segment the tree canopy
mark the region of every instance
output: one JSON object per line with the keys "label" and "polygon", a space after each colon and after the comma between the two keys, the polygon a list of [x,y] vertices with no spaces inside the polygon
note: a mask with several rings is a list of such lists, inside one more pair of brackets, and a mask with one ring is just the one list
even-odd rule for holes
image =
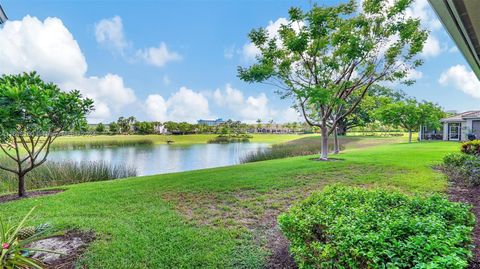
{"label": "tree canopy", "polygon": [[310,125],[320,127],[322,132],[322,149],[321,158],[326,160],[328,153],[328,138],[339,122],[353,112],[358,106],[372,85],[387,81],[409,84],[413,83],[409,76],[410,72],[423,63],[417,56],[422,50],[428,35],[426,30],[421,29],[419,19],[406,17],[406,11],[413,0],[398,0],[393,2],[385,0],[363,0],[361,10],[357,5],[357,1],[352,0],[347,3],[328,7],[315,5],[308,11],[293,7],[289,11],[289,22],[281,26],[277,33],[271,34],[264,28],[255,29],[250,32],[249,37],[251,41],[259,51],[254,64],[248,67],[238,67],[238,74],[242,80],[253,83],[258,82],[275,85],[283,98],[293,98],[295,107],[299,110]]}
{"label": "tree canopy", "polygon": [[1,169],[17,174],[19,178],[19,196],[26,196],[24,181],[24,175],[45,162],[49,154],[50,146],[62,132],[78,128],[86,123],[86,115],[93,110],[93,101],[87,98],[83,98],[79,91],[75,90],[68,92],[63,92],[56,84],[44,82],[36,73],[32,72],[15,75],[4,75],[0,77],[0,148],[7,157],[15,162],[15,166],[0,166]]}
{"label": "tree canopy", "polygon": [[415,99],[411,98],[407,98],[407,99],[391,103],[385,106],[378,112],[380,120],[384,123],[403,128],[409,132],[409,142],[412,142],[412,133],[420,130],[421,126],[425,126],[428,128],[435,129],[440,127],[440,119],[446,116],[442,108],[435,104],[434,103],[425,101],[419,102]]}

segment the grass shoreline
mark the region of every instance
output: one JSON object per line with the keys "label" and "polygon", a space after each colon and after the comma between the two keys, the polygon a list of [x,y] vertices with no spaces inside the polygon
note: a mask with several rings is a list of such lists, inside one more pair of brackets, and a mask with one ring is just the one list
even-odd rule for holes
{"label": "grass shoreline", "polygon": [[0,214],[11,221],[20,218],[33,206],[39,206],[31,223],[51,222],[57,229],[76,228],[95,231],[100,237],[89,248],[78,265],[90,268],[156,268],[175,267],[258,268],[264,265],[271,250],[268,245],[270,235],[276,235],[274,230],[269,230],[276,220],[276,215],[312,192],[334,183],[373,188],[397,189],[407,193],[426,193],[445,192],[447,184],[444,175],[432,169],[431,165],[441,161],[443,155],[457,149],[458,144],[445,142],[387,144],[355,150],[348,150],[339,155],[346,161],[338,162],[316,162],[309,160],[312,156],[304,156],[209,169],[64,186],[67,190],[52,196],[36,197],[2,204]]}
{"label": "grass shoreline", "polygon": [[[208,143],[208,141],[218,136],[217,134],[195,134],[191,135],[96,135],[74,136],[62,136],[57,139],[54,144],[59,145],[66,145],[85,144],[92,143],[99,144],[104,143],[108,145],[110,143],[119,143],[117,144],[128,143],[135,144],[135,142],[157,144],[168,144],[167,141],[174,141],[174,144],[180,144],[184,145],[193,144],[203,144]],[[316,134],[251,134],[250,142],[265,143],[280,143],[289,141],[304,137],[313,136],[319,136]]]}

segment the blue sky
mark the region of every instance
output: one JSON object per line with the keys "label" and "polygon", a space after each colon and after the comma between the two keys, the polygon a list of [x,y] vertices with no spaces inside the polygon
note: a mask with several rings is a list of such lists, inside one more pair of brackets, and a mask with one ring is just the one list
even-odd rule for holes
{"label": "blue sky", "polygon": [[[297,116],[289,100],[281,100],[272,87],[260,84],[250,85],[239,80],[236,71],[238,65],[245,66],[252,62],[253,52],[248,44],[247,35],[252,28],[269,26],[273,29],[280,24],[291,6],[309,7],[311,1],[36,1],[0,0],[10,20],[0,31],[0,73],[13,73],[24,71],[37,70],[44,78],[55,82],[65,89],[77,88],[96,101],[97,111],[89,118],[93,122],[108,122],[122,115],[126,116],[133,115],[142,120],[184,120],[192,122],[199,118],[212,118],[219,117],[250,121],[260,118],[264,121],[273,120],[280,122],[296,120]],[[425,0],[418,0],[410,11],[410,15],[420,17],[425,27],[431,30],[431,37],[424,51],[425,64],[414,75],[418,83],[410,87],[390,85],[418,98],[436,102],[446,109],[460,111],[479,108],[480,84],[438,21]],[[326,5],[336,4],[340,1],[319,1]]]}

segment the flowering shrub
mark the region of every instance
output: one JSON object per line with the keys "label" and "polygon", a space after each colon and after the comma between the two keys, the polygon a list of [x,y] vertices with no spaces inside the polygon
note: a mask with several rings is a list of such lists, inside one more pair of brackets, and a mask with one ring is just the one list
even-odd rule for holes
{"label": "flowering shrub", "polygon": [[441,195],[423,196],[410,196],[397,192],[378,190],[368,190],[357,188],[335,186],[327,188],[322,192],[312,194],[308,199],[293,207],[289,211],[279,217],[279,223],[282,230],[291,243],[290,248],[299,268],[465,268],[471,255],[471,234],[475,221],[468,205],[449,201]]}
{"label": "flowering shrub", "polygon": [[461,151],[466,154],[479,156],[480,154],[480,140],[471,140],[473,141],[469,141],[462,143],[461,147]]}

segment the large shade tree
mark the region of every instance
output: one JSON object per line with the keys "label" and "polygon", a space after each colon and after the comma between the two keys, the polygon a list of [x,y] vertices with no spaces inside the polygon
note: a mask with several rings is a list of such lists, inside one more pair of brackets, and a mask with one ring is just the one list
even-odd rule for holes
{"label": "large shade tree", "polygon": [[238,72],[241,79],[248,82],[261,82],[276,86],[283,98],[291,97],[295,102],[295,106],[302,113],[308,125],[320,127],[322,136],[321,159],[328,159],[328,137],[336,128],[339,122],[352,113],[359,105],[371,86],[383,82],[400,82],[408,84],[413,83],[409,78],[409,73],[423,63],[417,56],[422,50],[428,35],[427,31],[421,28],[419,19],[406,17],[406,11],[413,0],[399,0],[395,1],[381,0],[363,0],[361,8],[357,7],[357,1],[352,0],[347,3],[329,7],[315,5],[308,11],[304,11],[299,8],[290,8],[289,13],[289,23],[281,26],[277,33],[272,34],[263,28],[252,30],[248,36],[259,51],[254,64],[248,67],[239,67]]}
{"label": "large shade tree", "polygon": [[25,175],[46,161],[50,151],[50,146],[62,132],[71,130],[84,125],[86,115],[93,110],[93,101],[87,98],[82,98],[81,94],[76,90],[68,92],[61,91],[55,84],[44,82],[35,72],[16,75],[4,75],[0,77],[0,148],[7,157],[14,162],[0,164],[0,168],[18,175],[18,193],[20,197],[26,196]]}

